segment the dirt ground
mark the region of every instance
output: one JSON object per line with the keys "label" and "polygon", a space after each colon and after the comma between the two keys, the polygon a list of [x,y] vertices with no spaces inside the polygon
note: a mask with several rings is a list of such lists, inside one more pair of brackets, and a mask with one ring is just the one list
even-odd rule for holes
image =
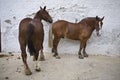
{"label": "dirt ground", "polygon": [[61,58],[62,59],[54,59],[56,58],[52,57],[52,54],[48,53],[46,53],[45,56],[46,60],[45,61],[41,61],[39,62],[40,64],[41,72],[37,72],[34,70],[35,68],[34,62],[32,61],[32,57],[28,56],[28,63],[30,68],[32,72],[32,75],[28,76],[27,77],[24,73],[24,68],[20,54],[16,54],[10,55],[12,54],[6,55],[0,54],[0,80],[120,80],[120,57],[115,57],[99,56],[95,56],[91,55],[87,58],[82,59],[78,59],[77,54],[60,54]]}

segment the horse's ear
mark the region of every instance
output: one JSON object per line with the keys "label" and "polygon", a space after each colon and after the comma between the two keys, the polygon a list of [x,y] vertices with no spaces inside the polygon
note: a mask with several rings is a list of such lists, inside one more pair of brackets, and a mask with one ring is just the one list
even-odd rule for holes
{"label": "horse's ear", "polygon": [[44,11],[46,8],[46,6],[44,6]]}
{"label": "horse's ear", "polygon": [[96,20],[100,19],[98,18],[100,17],[96,16]]}
{"label": "horse's ear", "polygon": [[40,6],[41,11],[42,9],[42,7]]}
{"label": "horse's ear", "polygon": [[101,22],[104,18],[104,15],[101,19]]}

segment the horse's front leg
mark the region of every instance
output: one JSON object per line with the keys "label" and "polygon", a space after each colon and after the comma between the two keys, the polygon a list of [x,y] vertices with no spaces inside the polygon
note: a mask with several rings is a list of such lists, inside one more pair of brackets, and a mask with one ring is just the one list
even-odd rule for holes
{"label": "horse's front leg", "polygon": [[84,42],[80,41],[80,46],[78,54],[79,59],[83,59],[85,57],[82,56],[81,52],[83,48],[83,43]]}
{"label": "horse's front leg", "polygon": [[85,42],[83,50],[83,55],[84,57],[88,57],[88,55],[85,50],[86,48],[86,42]]}
{"label": "horse's front leg", "polygon": [[52,52],[53,50],[54,54],[53,56],[57,58],[55,59],[60,59],[59,55],[58,57],[57,47],[60,40],[60,38],[54,37],[53,43],[53,47]]}

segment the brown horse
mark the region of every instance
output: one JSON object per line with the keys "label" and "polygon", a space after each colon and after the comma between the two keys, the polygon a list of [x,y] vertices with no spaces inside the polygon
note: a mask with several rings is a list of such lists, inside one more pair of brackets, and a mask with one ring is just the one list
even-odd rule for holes
{"label": "brown horse", "polygon": [[32,72],[31,72],[26,60],[27,60],[26,47],[27,45],[28,47],[28,49],[31,56],[33,56],[33,60],[36,61],[36,71],[40,71],[40,68],[37,63],[38,58],[39,54],[39,51],[41,51],[40,60],[46,60],[44,59],[43,48],[44,32],[43,25],[41,21],[42,20],[44,20],[50,23],[52,23],[53,20],[52,19],[48,12],[46,10],[46,6],[43,8],[40,7],[40,10],[38,11],[33,19],[29,18],[25,18],[20,22],[19,27],[19,42],[21,50],[21,54],[25,69],[25,74],[28,75],[32,74]]}
{"label": "brown horse", "polygon": [[[51,28],[49,32],[49,46],[52,47],[52,52],[56,53],[53,55],[53,56],[57,58],[61,58],[58,56],[57,48],[58,44],[60,40],[60,39],[65,37],[73,40],[79,40],[80,42],[80,48],[78,54],[80,59],[83,59],[84,57],[88,57],[88,55],[85,50],[86,48],[86,43],[87,41],[90,37],[93,31],[96,30],[97,34],[98,37],[99,35],[99,31],[102,27],[103,23],[102,20],[103,22],[104,16],[103,18],[99,18],[98,16],[94,17],[90,17],[82,19],[79,23],[71,23],[67,21],[63,20],[55,21],[57,22],[53,23]],[[52,41],[52,33],[54,36],[53,42]],[[83,49],[83,56],[82,56],[81,52]],[[51,44],[53,43],[53,45]]]}

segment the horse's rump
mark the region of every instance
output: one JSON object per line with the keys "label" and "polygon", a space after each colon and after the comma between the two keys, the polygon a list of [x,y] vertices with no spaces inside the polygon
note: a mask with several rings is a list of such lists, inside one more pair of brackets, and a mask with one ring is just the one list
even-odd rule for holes
{"label": "horse's rump", "polygon": [[30,18],[25,18],[20,22],[19,27],[19,40],[20,38],[24,40],[23,41],[27,39],[26,35],[27,36],[26,34],[28,33],[26,33],[30,22],[31,21],[33,20]]}

